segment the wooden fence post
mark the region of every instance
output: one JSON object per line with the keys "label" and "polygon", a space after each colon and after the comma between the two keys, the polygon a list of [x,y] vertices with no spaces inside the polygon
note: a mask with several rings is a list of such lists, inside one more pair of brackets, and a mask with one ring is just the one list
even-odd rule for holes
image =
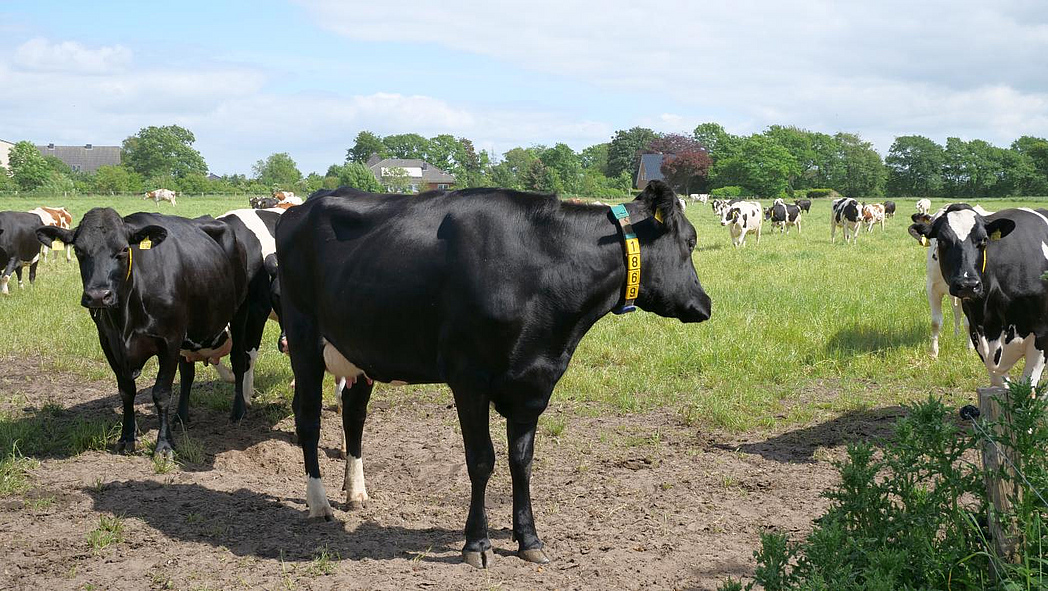
{"label": "wooden fence post", "polygon": [[[1006,417],[1002,425],[991,426],[991,433],[997,445],[989,441],[983,441],[982,457],[987,497],[991,504],[988,520],[990,532],[998,555],[1007,562],[1015,563],[1019,560],[1017,548],[1019,539],[1018,528],[1010,516],[1012,499],[1021,493],[1014,470],[1003,454],[1014,464],[1015,457],[1010,442],[1012,438],[1007,428],[1008,421]],[[1000,403],[994,399],[1008,400],[1009,391],[1006,387],[995,386],[977,389],[980,415],[988,424],[999,421],[1003,414]],[[1008,476],[1002,479],[1002,473]]]}

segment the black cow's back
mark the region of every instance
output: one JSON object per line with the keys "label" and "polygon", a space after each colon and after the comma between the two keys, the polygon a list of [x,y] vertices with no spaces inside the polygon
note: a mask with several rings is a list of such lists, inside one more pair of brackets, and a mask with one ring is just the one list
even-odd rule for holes
{"label": "black cow's back", "polygon": [[35,230],[43,226],[39,216],[30,213],[10,211],[0,212],[0,271],[10,258],[16,258],[21,261],[31,261],[40,253],[41,244],[35,234]]}

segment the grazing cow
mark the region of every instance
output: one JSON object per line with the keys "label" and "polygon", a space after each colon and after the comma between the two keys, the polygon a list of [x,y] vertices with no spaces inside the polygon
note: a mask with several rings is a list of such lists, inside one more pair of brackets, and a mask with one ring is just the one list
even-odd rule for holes
{"label": "grazing cow", "polygon": [[709,194],[690,194],[689,197],[692,201],[696,201],[702,204],[708,203]]}
{"label": "grazing cow", "polygon": [[883,203],[885,216],[887,218],[893,218],[895,214],[896,210],[896,204],[892,201],[886,201]]}
{"label": "grazing cow", "polygon": [[919,200],[915,203],[916,212],[920,214],[929,214],[931,207],[931,201],[925,198]]}
{"label": "grazing cow", "polygon": [[883,205],[878,203],[866,204],[862,204],[862,219],[866,226],[867,232],[871,232],[874,225],[879,223],[883,232],[884,229],[885,212]]}
{"label": "grazing cow", "polygon": [[756,233],[757,244],[760,244],[762,219],[762,212],[759,202],[739,201],[725,208],[721,221],[721,226],[729,226],[733,247],[745,246],[746,235],[750,233]]}
{"label": "grazing cow", "polygon": [[[960,299],[949,294],[949,287],[943,277],[939,264],[939,257],[936,239],[924,239],[919,235],[915,235],[919,242],[926,247],[926,293],[929,304],[931,319],[931,333],[930,354],[931,358],[937,358],[939,351],[939,337],[943,321],[942,302],[943,297],[949,297],[953,315],[954,332],[955,336],[961,333],[961,325],[964,324],[964,334],[968,333],[967,321],[964,317]],[[924,223],[930,225],[948,209],[948,204],[933,215],[915,213],[911,216],[913,223]],[[972,209],[984,217],[992,214],[977,205]],[[968,348],[973,348],[971,341],[966,339]]]}
{"label": "grazing cow", "polygon": [[275,208],[280,203],[277,199],[270,197],[249,197],[249,203],[252,209],[268,209]]}
{"label": "grazing cow", "polygon": [[772,206],[765,210],[765,218],[771,221],[773,225],[779,227],[780,233],[785,232],[787,235],[791,226],[796,226],[799,234],[801,230],[801,208],[795,204],[786,204],[783,199],[779,198],[774,201]]}
{"label": "grazing cow", "polygon": [[794,199],[794,204],[798,206],[802,210],[806,213],[810,212],[811,203],[811,199]]}
{"label": "grazing cow", "polygon": [[12,273],[16,274],[19,288],[23,288],[23,267],[29,267],[29,280],[31,284],[35,282],[36,273],[40,255],[40,244],[35,235],[35,231],[42,226],[41,219],[37,214],[10,211],[0,212],[0,294],[9,294],[8,282]]}
{"label": "grazing cow", "polygon": [[292,191],[275,191],[272,196],[279,202],[284,203],[288,203],[291,205],[301,205],[303,202],[301,198],[296,196]]}
{"label": "grazing cow", "polygon": [[[333,516],[320,476],[317,449],[320,430],[321,384],[325,370],[352,378],[343,391],[343,422],[349,454],[344,483],[350,508],[367,500],[361,457],[361,435],[373,381],[449,384],[456,402],[472,489],[463,559],[475,567],[487,567],[493,559],[485,509],[485,489],[496,459],[488,427],[491,406],[506,418],[512,493],[513,534],[521,559],[547,563],[531,510],[530,478],[537,421],[580,340],[594,323],[611,311],[631,311],[634,294],[639,308],[691,323],[709,319],[711,302],[699,283],[692,257],[697,233],[678,208],[671,188],[653,180],[634,202],[613,209],[565,203],[555,197],[497,189],[470,189],[414,195],[374,195],[348,188],[314,193],[304,205],[285,212],[277,230],[281,311],[296,381],[294,411],[307,474],[306,498],[310,516]],[[639,277],[626,270],[640,262]],[[640,251],[624,261],[624,249]]]}
{"label": "grazing cow", "polygon": [[177,205],[176,200],[176,193],[171,190],[162,188],[147,192],[144,197],[144,199],[153,199],[156,204],[158,205],[160,201],[169,201],[173,206]]}
{"label": "grazing cow", "polygon": [[174,447],[169,413],[174,375],[179,371],[181,388],[177,412],[183,422],[187,421],[189,394],[194,375],[194,361],[219,357],[230,351],[237,382],[232,418],[239,421],[245,411],[242,386],[247,356],[243,346],[242,313],[246,288],[244,248],[226,223],[207,217],[195,220],[150,213],[136,213],[122,218],[112,209],[95,208],[87,212],[75,230],[44,226],[36,231],[39,240],[47,245],[57,239],[74,246],[84,289],[80,304],[88,309],[96,326],[101,346],[115,375],[123,404],[123,421],[117,451],[133,452],[136,445],[136,428],[134,416],[135,381],[148,358],[158,357],[158,371],[152,394],[160,424],[155,454],[170,458]]}
{"label": "grazing cow", "polygon": [[1039,382],[1048,354],[1048,288],[1041,277],[1048,269],[1048,210],[1023,208],[1003,210],[987,216],[980,215],[974,208],[962,203],[951,205],[931,223],[923,220],[915,222],[909,228],[910,234],[921,240],[935,239],[940,269],[951,295],[960,298],[969,326],[970,339],[986,368],[992,385],[1004,385],[1008,372],[1019,359],[1026,358],[1022,376],[1035,384]]}
{"label": "grazing cow", "polygon": [[851,241],[854,246],[857,240],[858,230],[862,222],[861,205],[855,198],[840,198],[833,201],[832,205],[831,220],[831,244],[835,239],[835,234],[837,227],[841,227],[843,231],[845,243],[849,242],[849,231],[851,236]]}
{"label": "grazing cow", "polygon": [[[72,216],[68,211],[61,207],[57,208],[42,206],[27,212],[39,216],[42,225],[55,226],[67,229],[71,227]],[[47,262],[50,249],[47,245],[42,247],[44,261]],[[71,247],[67,245],[65,247],[67,262],[71,260]]]}

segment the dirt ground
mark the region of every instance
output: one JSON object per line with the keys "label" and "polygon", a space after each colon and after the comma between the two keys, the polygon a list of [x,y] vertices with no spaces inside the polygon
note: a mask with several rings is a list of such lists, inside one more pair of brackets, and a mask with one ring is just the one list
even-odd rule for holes
{"label": "dirt ground", "polygon": [[[727,578],[751,575],[760,532],[774,530],[801,537],[827,505],[819,494],[837,478],[829,460],[841,456],[845,442],[884,433],[900,412],[897,407],[851,414],[784,432],[724,435],[685,426],[671,413],[601,417],[596,409],[552,403],[537,437],[532,493],[538,529],[552,562],[540,567],[513,556],[510,481],[506,462],[504,422],[494,417],[491,424],[499,462],[488,488],[487,506],[496,561],[488,571],[475,570],[459,561],[470,489],[455,412],[444,394],[408,398],[393,389],[376,389],[365,432],[364,463],[370,502],[362,511],[348,512],[342,496],[341,419],[329,408],[323,416],[321,469],[338,522],[307,520],[302,455],[293,442],[293,419],[284,416],[273,427],[256,405],[241,425],[229,424],[226,411],[192,408],[188,434],[206,450],[203,462],[158,475],[148,455],[124,456],[98,450],[64,458],[42,458],[26,494],[0,498],[0,589],[655,589],[714,589]],[[36,364],[6,360],[0,383],[0,408],[8,412],[32,411],[50,401],[85,416],[117,416],[118,400],[115,385],[45,372]],[[96,551],[87,540],[103,515],[123,517],[123,540]],[[156,420],[147,388],[138,397],[139,444],[156,439]],[[34,509],[29,500],[54,496],[51,505]]]}

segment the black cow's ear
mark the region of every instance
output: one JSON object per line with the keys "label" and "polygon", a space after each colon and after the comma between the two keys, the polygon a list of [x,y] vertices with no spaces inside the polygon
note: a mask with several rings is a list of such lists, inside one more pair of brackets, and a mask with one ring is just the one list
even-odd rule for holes
{"label": "black cow's ear", "polygon": [[56,226],[44,226],[37,229],[35,233],[39,241],[46,246],[51,247],[55,240],[59,240],[66,244],[72,244],[74,232],[72,230],[60,228]]}
{"label": "black cow's ear", "polygon": [[653,218],[671,230],[675,229],[683,216],[677,197],[665,182],[655,180],[649,182],[646,188],[636,199],[644,204],[645,208]]}
{"label": "black cow's ear", "polygon": [[164,241],[167,236],[167,230],[161,226],[155,225],[148,225],[140,229],[130,231],[128,239],[129,244],[138,244],[147,239],[151,242],[151,246],[154,247]]}
{"label": "black cow's ear", "polygon": [[1016,226],[1015,222],[1012,219],[1000,218],[987,223],[985,229],[990,240],[999,240],[1006,236],[1014,230]]}
{"label": "black cow's ear", "polygon": [[933,225],[920,221],[910,225],[908,229],[909,234],[919,241],[922,246],[928,246],[928,240],[935,237],[933,233]]}

